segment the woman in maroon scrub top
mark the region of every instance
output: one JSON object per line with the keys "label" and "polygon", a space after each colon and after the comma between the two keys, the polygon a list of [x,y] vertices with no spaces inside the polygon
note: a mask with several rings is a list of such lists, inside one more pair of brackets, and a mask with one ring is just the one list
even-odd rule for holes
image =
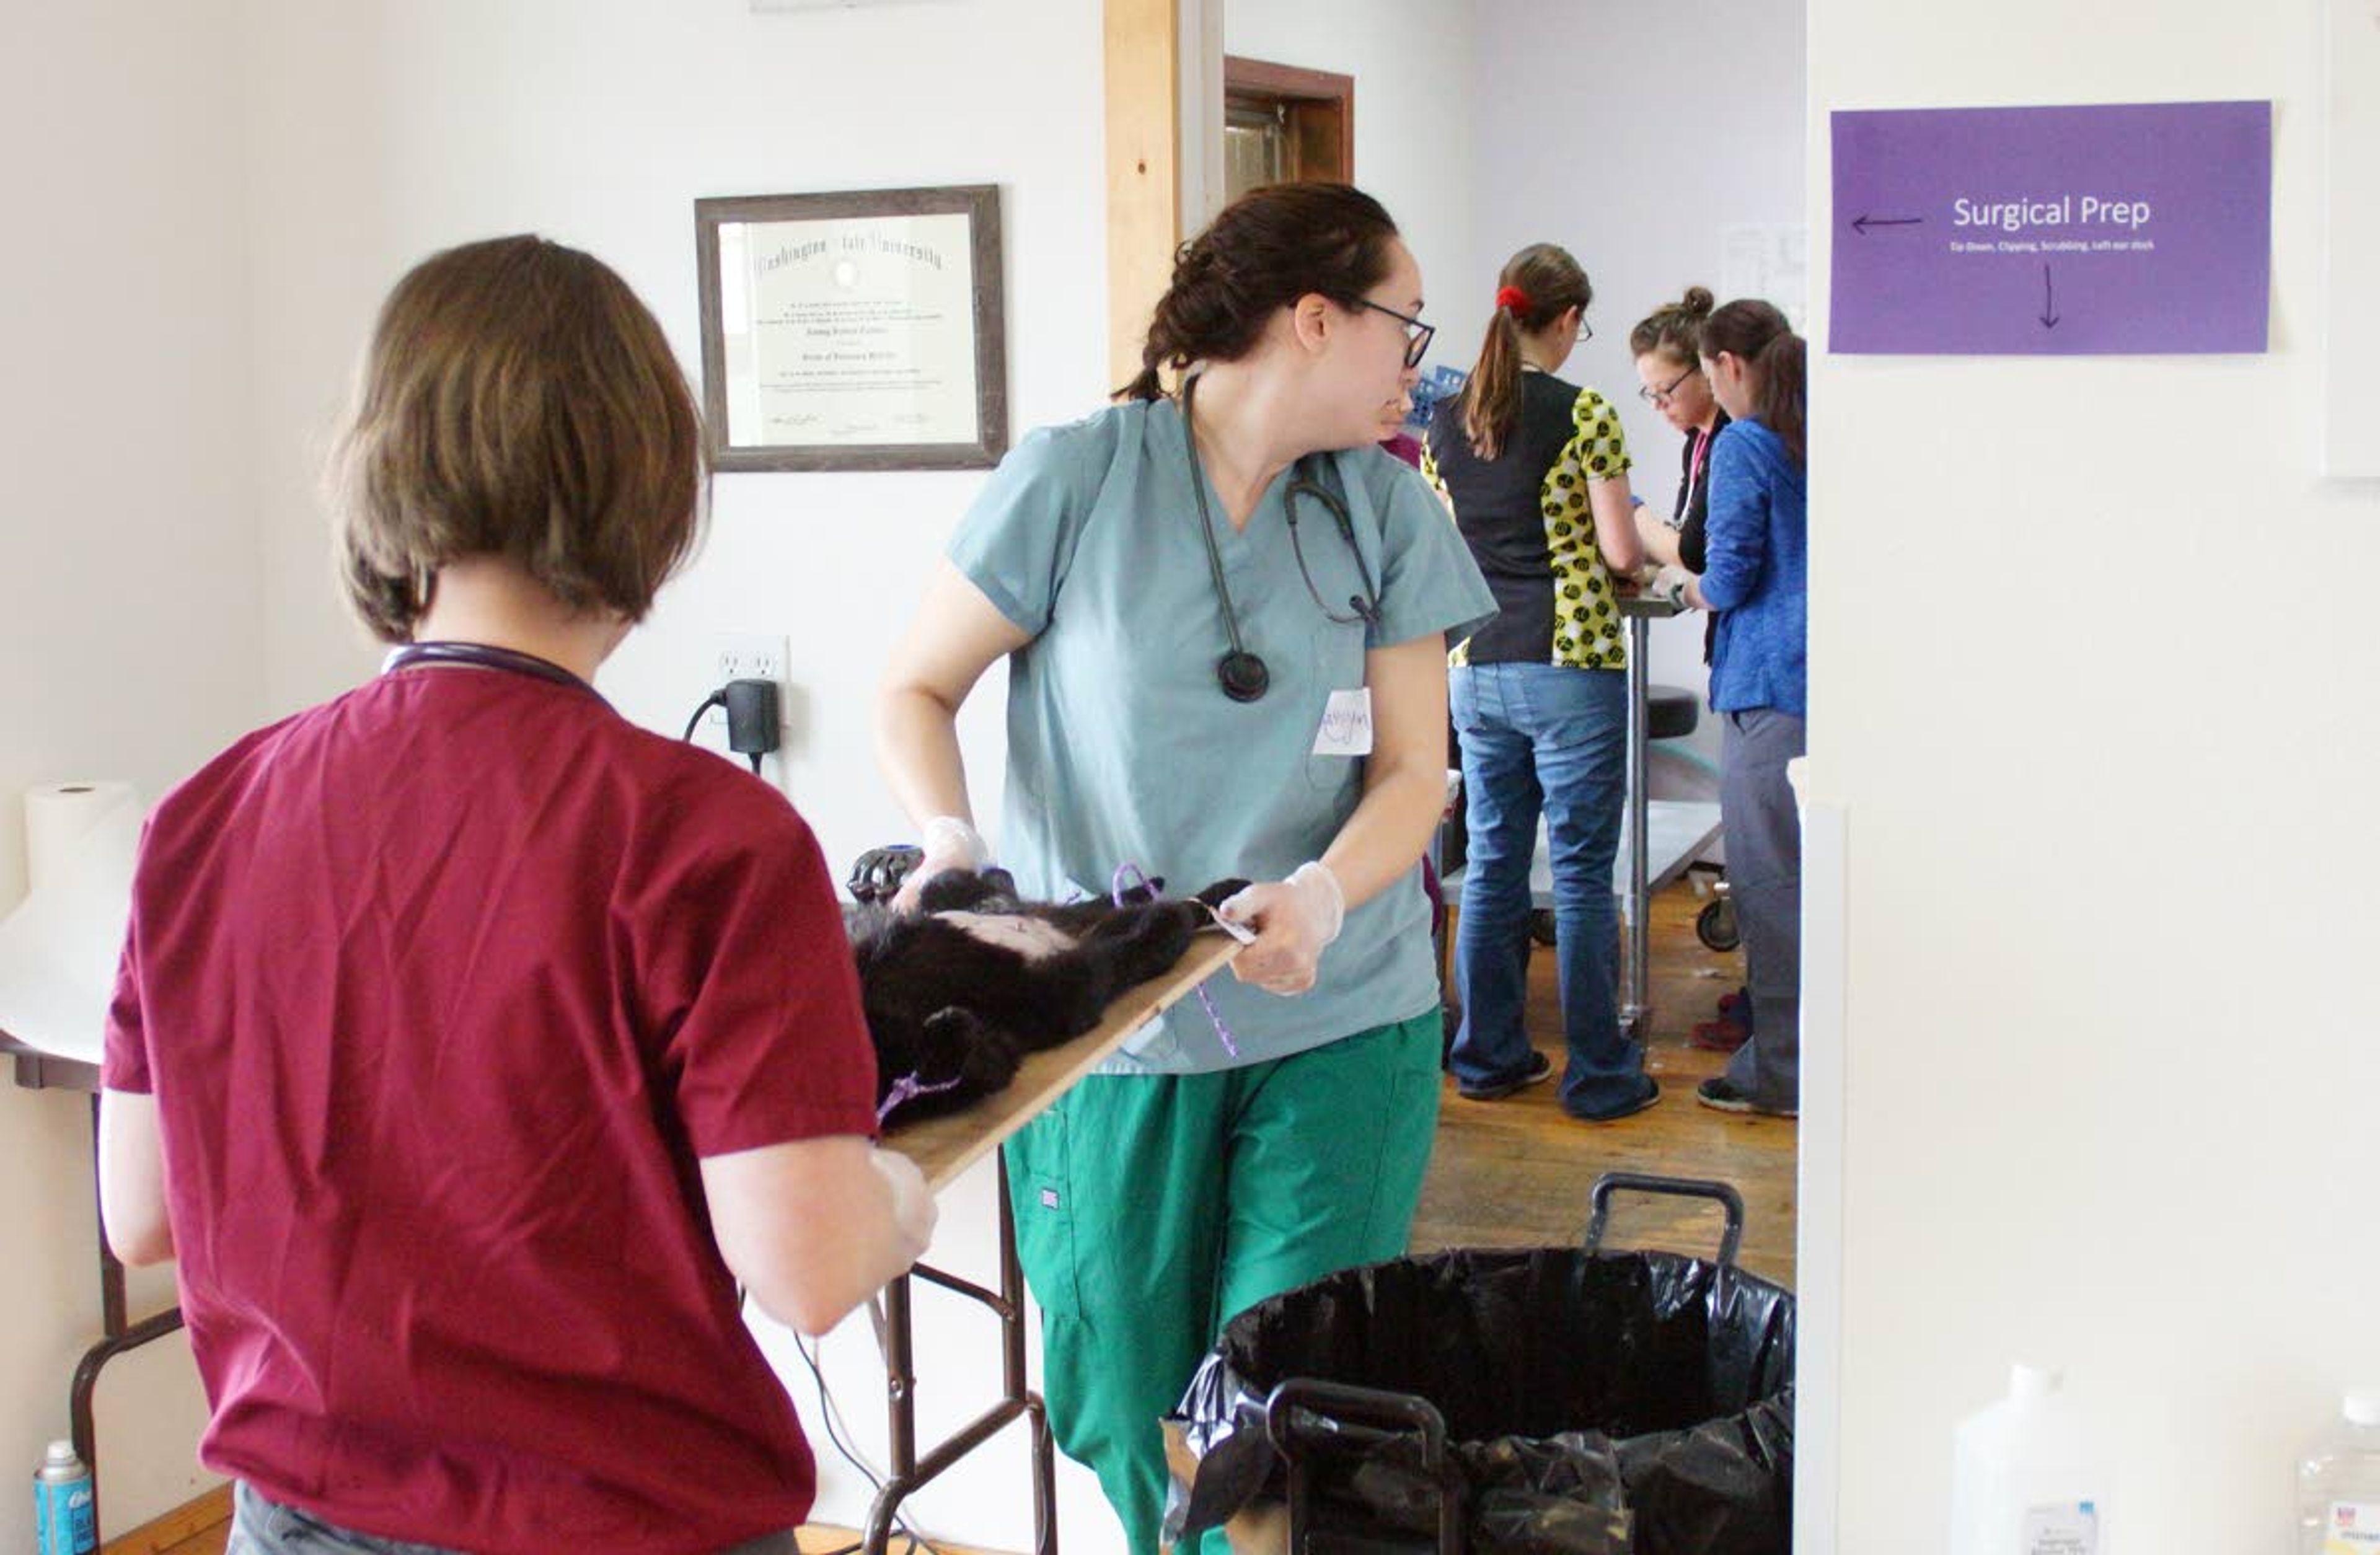
{"label": "woman in maroon scrub top", "polygon": [[181,1302],[212,1409],[200,1460],[237,1482],[232,1550],[787,1551],[813,1495],[813,1463],[792,1406],[742,1320],[738,1282],[780,1319],[820,1333],[923,1250],[934,1212],[915,1167],[874,1150],[873,1064],[834,894],[811,832],[777,792],[710,754],[637,728],[589,682],[693,545],[705,480],[695,405],[658,324],[617,276],[587,254],[523,236],[444,251],[407,275],[382,310],[335,470],[346,590],[370,629],[398,648],[376,679],[243,739],[178,786],[149,819],[106,1047],[101,1182],[108,1240],[128,1263],[178,1257]]}

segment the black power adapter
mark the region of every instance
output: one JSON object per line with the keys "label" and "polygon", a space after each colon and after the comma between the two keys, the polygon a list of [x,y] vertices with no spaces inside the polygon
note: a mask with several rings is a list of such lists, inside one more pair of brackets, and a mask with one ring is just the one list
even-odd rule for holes
{"label": "black power adapter", "polygon": [[781,743],[780,688],[775,680],[747,678],[729,681],[720,692],[727,713],[729,747],[733,751],[749,756],[757,772],[759,756],[778,750]]}

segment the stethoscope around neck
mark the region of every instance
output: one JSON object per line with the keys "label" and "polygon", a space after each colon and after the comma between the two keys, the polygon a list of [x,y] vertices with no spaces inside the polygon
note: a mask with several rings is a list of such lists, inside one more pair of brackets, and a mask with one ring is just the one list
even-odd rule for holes
{"label": "stethoscope around neck", "polygon": [[384,658],[382,674],[393,674],[419,666],[455,666],[503,671],[574,688],[602,700],[601,693],[580,676],[563,666],[533,655],[492,644],[468,641],[427,640],[398,646]]}
{"label": "stethoscope around neck", "polygon": [[[1305,586],[1326,619],[1340,625],[1362,624],[1376,631],[1382,622],[1378,588],[1356,541],[1351,516],[1342,498],[1304,471],[1307,460],[1299,460],[1299,473],[1283,491],[1282,508],[1293,553]],[[1200,531],[1231,647],[1217,662],[1217,677],[1225,696],[1235,702],[1255,702],[1269,688],[1269,669],[1262,658],[1245,647],[1228,589],[1196,441],[1193,401],[1198,379],[1195,373],[1184,382],[1181,407],[1190,480],[1199,514]],[[1322,598],[1304,557],[1297,522],[1297,500],[1302,496],[1314,498],[1326,507],[1354,560],[1364,590],[1348,598],[1349,614],[1334,611]]]}

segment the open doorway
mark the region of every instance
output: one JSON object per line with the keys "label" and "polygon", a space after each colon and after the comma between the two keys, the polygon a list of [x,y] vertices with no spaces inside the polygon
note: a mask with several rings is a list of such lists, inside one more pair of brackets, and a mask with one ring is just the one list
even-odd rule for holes
{"label": "open doorway", "polygon": [[1354,79],[1347,75],[1229,55],[1225,59],[1225,98],[1222,131],[1226,201],[1265,184],[1299,180],[1353,181]]}

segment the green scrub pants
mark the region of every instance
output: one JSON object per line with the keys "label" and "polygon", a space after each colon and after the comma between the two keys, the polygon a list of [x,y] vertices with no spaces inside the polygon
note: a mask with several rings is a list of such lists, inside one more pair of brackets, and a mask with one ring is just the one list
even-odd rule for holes
{"label": "green scrub pants", "polygon": [[1429,1156],[1439,1106],[1441,1014],[1427,1014],[1354,1035],[1292,1057],[1212,1074],[1089,1076],[1005,1145],[1020,1262],[1043,1315],[1045,1399],[1059,1448],[1095,1470],[1136,1555],[1156,1555],[1167,1480],[1160,1427],[1227,1321],[1249,1306],[1344,1268],[1402,1255]]}

